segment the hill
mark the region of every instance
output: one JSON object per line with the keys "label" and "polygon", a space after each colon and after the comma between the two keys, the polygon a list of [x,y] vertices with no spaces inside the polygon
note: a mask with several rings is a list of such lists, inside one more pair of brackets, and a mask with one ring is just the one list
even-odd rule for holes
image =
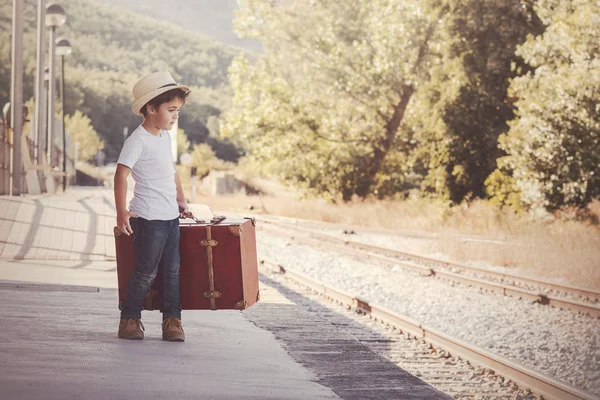
{"label": "hill", "polygon": [[241,39],[233,32],[233,19],[238,6],[238,0],[174,0],[167,2],[163,0],[103,0],[103,2],[124,7],[133,12],[149,16],[159,20],[171,22],[185,29],[202,33],[224,43],[253,51],[261,51],[261,45],[257,40]]}
{"label": "hill", "polygon": [[[107,160],[115,160],[123,142],[123,130],[126,126],[130,132],[142,121],[130,111],[132,86],[141,75],[160,70],[169,70],[177,80],[192,87],[193,95],[182,112],[180,125],[193,143],[203,142],[207,139],[209,132],[206,126],[208,118],[213,115],[218,116],[230,102],[231,92],[227,79],[227,70],[233,57],[242,50],[221,43],[200,33],[187,31],[170,23],[135,14],[119,7],[81,0],[63,0],[62,4],[68,15],[67,24],[59,29],[58,35],[67,37],[72,44],[73,53],[65,59],[66,92],[65,113],[72,114],[77,108],[91,118],[94,127],[106,142]],[[0,101],[2,105],[9,100],[10,84],[10,42],[12,1],[0,0]],[[33,97],[35,58],[36,1],[27,0],[25,4],[24,75],[25,99]]]}

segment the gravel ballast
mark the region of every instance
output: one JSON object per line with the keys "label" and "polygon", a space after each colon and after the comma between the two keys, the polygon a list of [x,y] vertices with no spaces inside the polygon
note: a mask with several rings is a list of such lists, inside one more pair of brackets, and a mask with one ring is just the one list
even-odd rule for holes
{"label": "gravel ballast", "polygon": [[507,297],[481,292],[476,289],[451,284],[427,277],[422,277],[405,271],[399,267],[390,268],[355,260],[350,257],[298,244],[260,231],[257,237],[258,256],[275,262],[398,313],[414,319],[428,326],[482,348],[509,358],[535,370],[596,394],[600,394],[600,319]]}

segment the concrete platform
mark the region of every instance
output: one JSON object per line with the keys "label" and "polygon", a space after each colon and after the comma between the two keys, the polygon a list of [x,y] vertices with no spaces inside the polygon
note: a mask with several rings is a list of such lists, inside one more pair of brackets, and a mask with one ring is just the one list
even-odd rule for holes
{"label": "concrete platform", "polygon": [[145,312],[146,339],[142,341],[128,341],[117,338],[116,333],[118,323],[117,294],[115,290],[103,289],[97,292],[52,285],[18,285],[3,281],[0,285],[0,316],[3,340],[0,344],[0,385],[4,399],[122,399],[133,398],[216,399],[330,399],[338,397],[330,390],[316,383],[316,377],[291,358],[269,332],[259,328],[238,311],[198,311],[185,313],[184,323],[187,339],[185,343],[169,343],[161,340],[160,313]]}
{"label": "concrete platform", "polygon": [[[186,343],[169,343],[161,340],[160,313],[155,311],[142,314],[147,336],[144,341],[128,341],[117,338],[118,319],[116,266],[113,260],[114,244],[111,233],[113,218],[108,190],[82,190],[59,196],[42,196],[38,198],[0,198],[0,299],[0,399],[306,399],[446,399],[450,398],[373,352],[338,327],[299,307],[277,290],[277,284],[261,276],[261,301],[246,311],[183,311],[183,323],[186,334]],[[199,208],[196,214],[202,218],[207,211]]]}
{"label": "concrete platform", "polygon": [[144,341],[128,341],[117,338],[118,313],[116,289],[21,282],[0,281],[0,317],[3,339],[0,343],[0,386],[5,399],[91,399],[166,398],[189,399],[330,399],[334,398],[357,399],[443,399],[447,397],[374,353],[354,339],[330,325],[299,309],[272,288],[262,284],[263,301],[244,312],[234,311],[184,311],[185,344],[161,341],[160,312],[144,312],[143,319],[146,329]]}

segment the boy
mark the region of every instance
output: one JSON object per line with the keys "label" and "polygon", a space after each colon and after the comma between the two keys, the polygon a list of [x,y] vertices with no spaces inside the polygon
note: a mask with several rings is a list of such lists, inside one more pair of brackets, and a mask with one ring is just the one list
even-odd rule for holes
{"label": "boy", "polygon": [[[183,194],[180,178],[176,170],[171,150],[171,139],[168,131],[177,121],[180,109],[184,104],[191,89],[177,84],[168,72],[157,72],[143,78],[136,83],[133,89],[134,101],[132,108],[134,114],[145,117],[142,123],[127,139],[120,154],[114,179],[114,193],[117,212],[117,227],[126,235],[133,234],[137,261],[135,273],[129,282],[120,320],[118,336],[124,339],[144,339],[144,327],[141,321],[141,313],[144,296],[159,272],[163,276],[160,284],[163,340],[183,342],[185,337],[181,323],[181,307],[179,297],[179,219],[191,216]],[[135,182],[134,194],[129,211],[126,206],[127,180],[130,172]]]}

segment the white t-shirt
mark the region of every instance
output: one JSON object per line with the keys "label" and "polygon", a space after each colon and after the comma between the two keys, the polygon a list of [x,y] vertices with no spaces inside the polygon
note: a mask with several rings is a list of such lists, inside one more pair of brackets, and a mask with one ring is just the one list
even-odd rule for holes
{"label": "white t-shirt", "polygon": [[161,130],[159,135],[153,135],[140,125],[126,140],[119,156],[118,163],[129,167],[132,171],[132,176],[135,182],[134,191],[134,196],[130,203],[130,211],[147,220],[171,220],[179,217],[179,211],[177,201],[177,191],[175,181],[175,173],[174,162],[171,150],[171,141],[169,132]]}

